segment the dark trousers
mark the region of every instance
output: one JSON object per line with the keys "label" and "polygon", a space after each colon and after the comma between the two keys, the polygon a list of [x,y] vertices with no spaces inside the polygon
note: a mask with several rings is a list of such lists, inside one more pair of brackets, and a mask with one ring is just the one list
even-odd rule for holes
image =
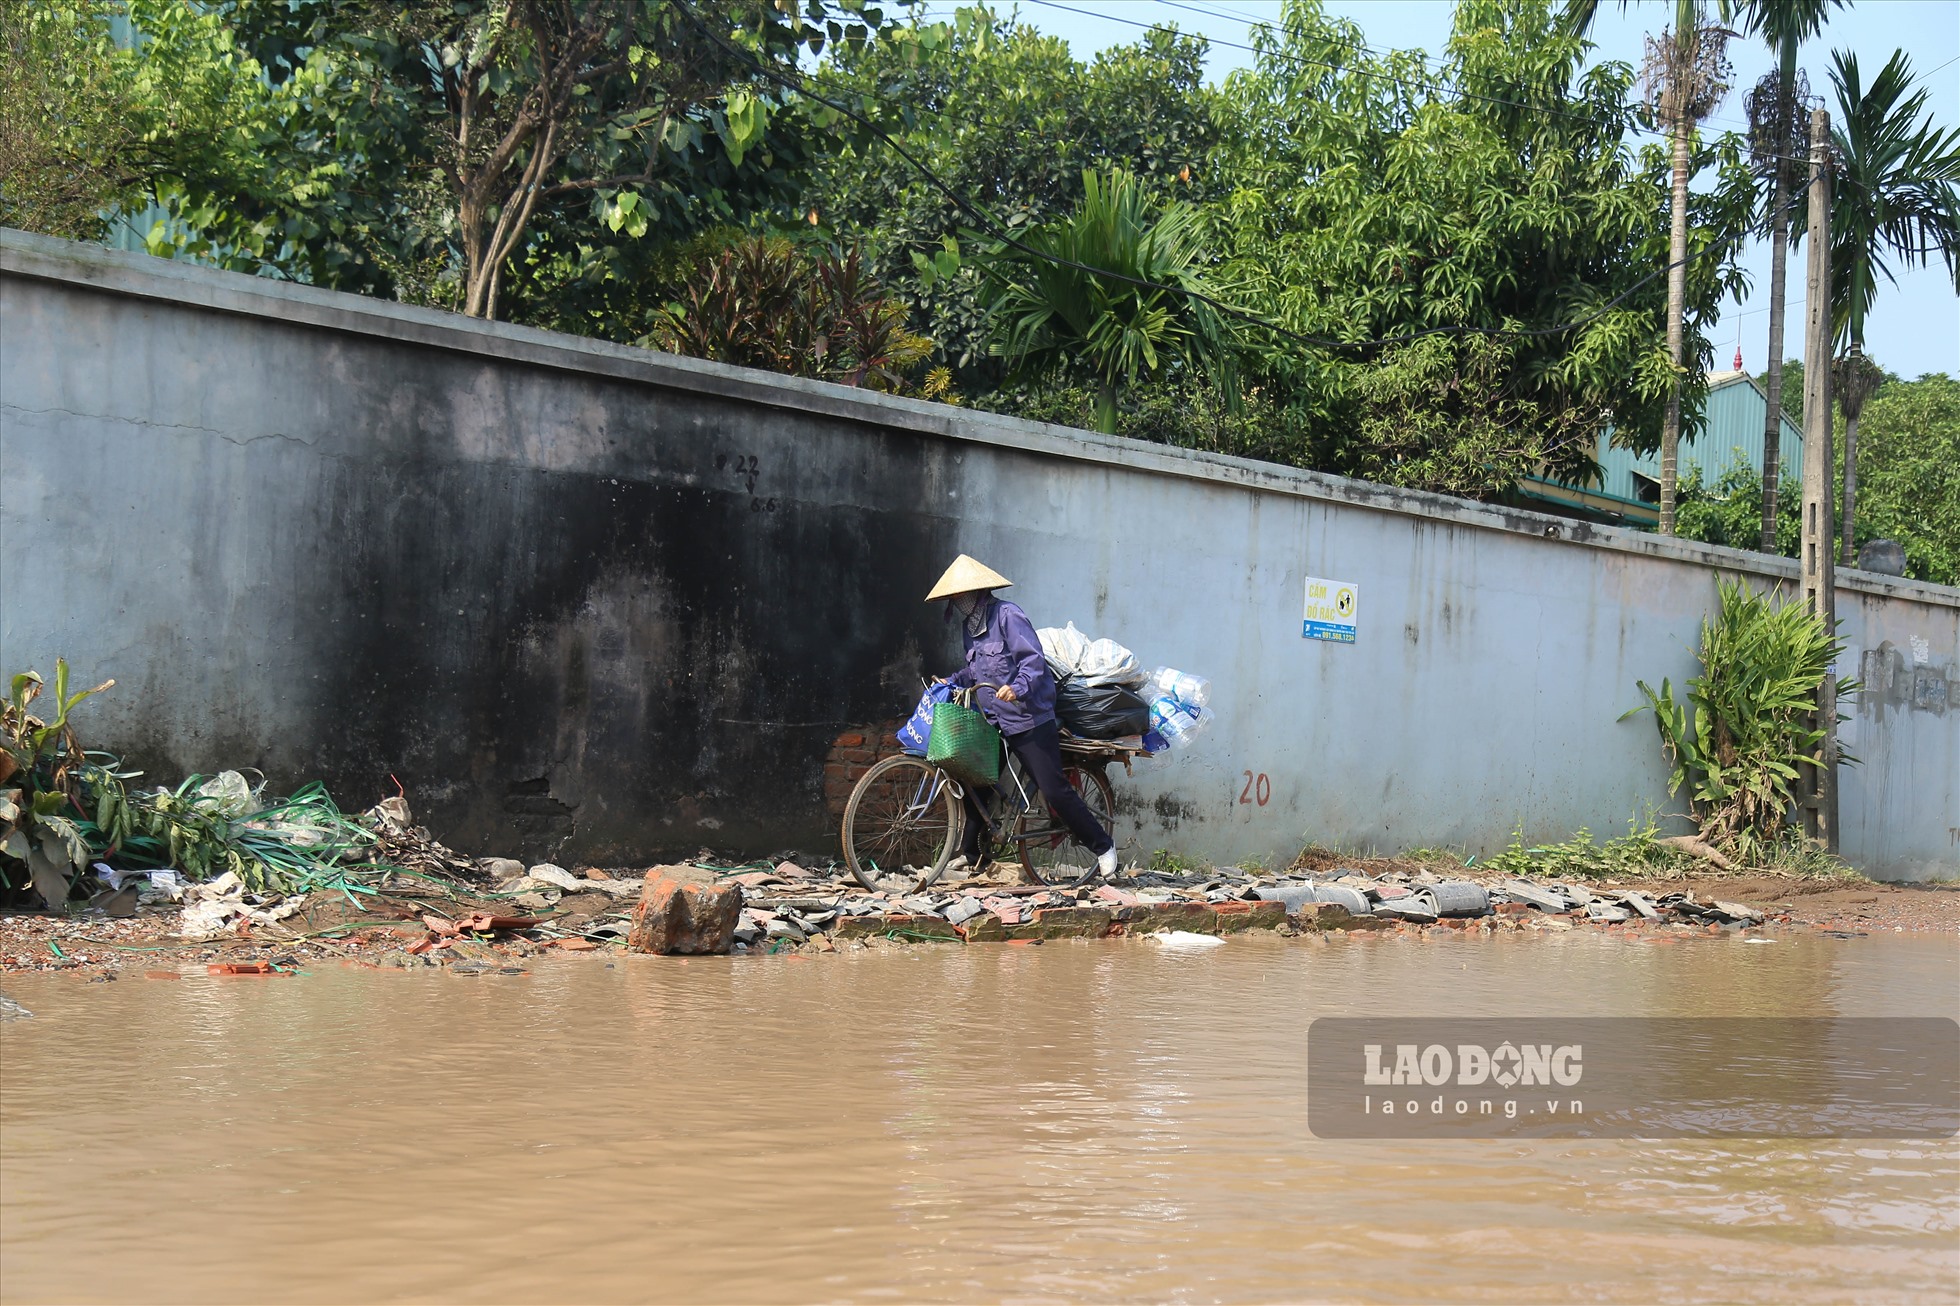
{"label": "dark trousers", "polygon": [[[1064,776],[1057,723],[1053,720],[1020,733],[1005,735],[1005,743],[1046,800],[1050,811],[1065,824],[1077,841],[1098,857],[1113,846],[1112,838]],[[977,862],[984,822],[980,803],[994,794],[992,788],[976,794],[969,789],[964,800],[968,816],[963,853]]]}

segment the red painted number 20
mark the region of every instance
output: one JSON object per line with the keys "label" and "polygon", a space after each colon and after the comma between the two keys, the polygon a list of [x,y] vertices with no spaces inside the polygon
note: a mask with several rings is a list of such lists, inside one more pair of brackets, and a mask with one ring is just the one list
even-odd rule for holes
{"label": "red painted number 20", "polygon": [[1271,781],[1265,773],[1256,773],[1248,770],[1243,773],[1245,778],[1245,784],[1238,801],[1242,805],[1255,804],[1262,807],[1269,803],[1271,796]]}

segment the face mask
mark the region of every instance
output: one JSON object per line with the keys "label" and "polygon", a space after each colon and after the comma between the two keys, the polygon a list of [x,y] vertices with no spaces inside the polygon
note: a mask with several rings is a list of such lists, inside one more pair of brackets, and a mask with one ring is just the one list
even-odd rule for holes
{"label": "face mask", "polygon": [[977,608],[979,601],[979,595],[971,593],[966,593],[953,596],[950,600],[951,606],[962,618],[970,617]]}

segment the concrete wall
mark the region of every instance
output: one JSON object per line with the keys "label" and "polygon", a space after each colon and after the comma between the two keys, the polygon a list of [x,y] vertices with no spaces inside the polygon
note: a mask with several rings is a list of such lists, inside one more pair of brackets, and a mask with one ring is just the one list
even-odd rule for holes
{"label": "concrete wall", "polygon": [[[41,667],[65,653],[81,676],[119,679],[82,719],[91,739],[129,751],[162,778],[229,765],[257,765],[281,788],[320,776],[351,806],[405,785],[430,824],[458,847],[625,861],[668,849],[835,847],[823,776],[862,728],[905,713],[922,673],[952,666],[958,644],[920,595],[955,552],[971,552],[1021,582],[1013,594],[1041,625],[1066,621],[1213,680],[1217,726],[1195,746],[1118,779],[1131,853],[1285,857],[1309,841],[1353,848],[1449,844],[1482,851],[1589,827],[1603,837],[1668,797],[1652,724],[1615,720],[1638,700],[1633,682],[1691,675],[1698,627],[1724,571],[1795,585],[1794,564],[1606,528],[772,376],[10,233],[0,234],[0,668]],[[1844,772],[1845,851],[1876,873],[1902,878],[1953,871],[1960,860],[1960,712],[1953,712],[1960,591],[1853,573],[1840,580],[1850,662],[1884,684],[1857,701],[1847,735],[1866,764]],[[1358,640],[1350,646],[1301,638],[1304,577],[1358,584]]]}

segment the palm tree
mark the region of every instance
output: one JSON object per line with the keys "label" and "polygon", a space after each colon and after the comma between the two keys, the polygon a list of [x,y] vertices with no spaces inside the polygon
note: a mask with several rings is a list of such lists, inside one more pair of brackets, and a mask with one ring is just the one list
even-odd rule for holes
{"label": "palm tree", "polygon": [[1760,37],[1777,55],[1778,67],[1762,77],[1747,98],[1753,158],[1769,184],[1765,215],[1771,246],[1770,288],[1760,542],[1761,551],[1775,553],[1779,480],[1787,262],[1791,242],[1789,221],[1794,165],[1807,154],[1809,85],[1796,63],[1802,42],[1820,31],[1830,10],[1844,0],[1725,0],[1724,17],[1739,19],[1748,34]]}
{"label": "palm tree", "polygon": [[[1837,177],[1831,215],[1832,305],[1835,334],[1849,345],[1842,366],[1847,377],[1869,381],[1863,348],[1867,317],[1876,296],[1879,276],[1896,281],[1890,259],[1922,267],[1938,255],[1960,293],[1960,129],[1939,132],[1925,117],[1927,90],[1911,91],[1913,76],[1907,54],[1898,50],[1866,89],[1854,54],[1834,52],[1832,73],[1842,126],[1833,130]],[[1864,401],[1873,387],[1862,383],[1847,387],[1841,398],[1846,424],[1841,548],[1847,565],[1854,560],[1857,435]]]}
{"label": "palm tree", "polygon": [[981,251],[982,297],[990,311],[991,351],[1024,375],[1084,368],[1096,379],[1096,427],[1105,433],[1115,433],[1118,389],[1180,363],[1206,367],[1231,390],[1231,335],[1222,313],[1195,296],[1212,294],[1202,275],[1203,245],[1199,211],[1188,204],[1172,203],[1153,217],[1147,196],[1134,177],[1119,170],[1106,175],[1084,172],[1084,197],[1074,212],[1020,237],[1017,245],[999,241]]}
{"label": "palm tree", "polygon": [[[1665,413],[1661,446],[1659,532],[1674,535],[1681,425],[1681,376],[1684,364],[1684,323],[1687,251],[1687,214],[1693,137],[1697,124],[1713,110],[1727,90],[1726,29],[1708,22],[1704,0],[1676,0],[1675,25],[1660,37],[1648,37],[1643,74],[1651,107],[1668,129],[1672,140],[1671,220],[1668,271],[1667,346],[1674,373]],[[1596,18],[1599,0],[1568,0],[1565,19],[1571,31],[1583,34]]]}

